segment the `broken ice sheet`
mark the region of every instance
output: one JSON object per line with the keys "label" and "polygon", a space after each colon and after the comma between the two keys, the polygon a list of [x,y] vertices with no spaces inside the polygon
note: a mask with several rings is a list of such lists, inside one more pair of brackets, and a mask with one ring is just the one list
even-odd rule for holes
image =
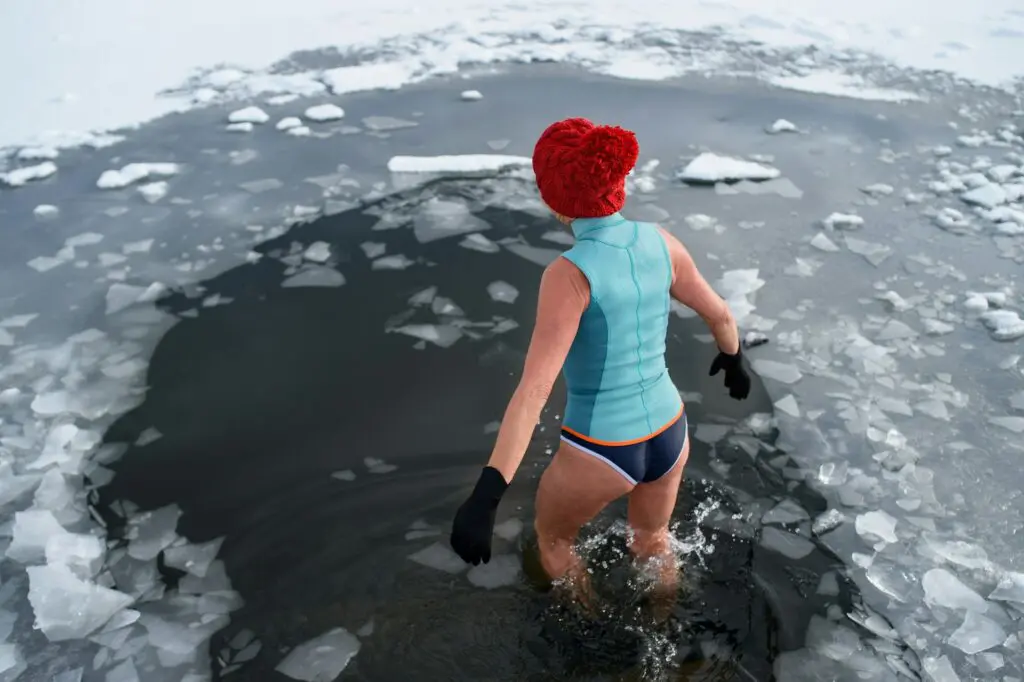
{"label": "broken ice sheet", "polygon": [[497,281],[490,283],[487,287],[488,293],[492,300],[510,304],[515,302],[519,294],[518,290],[512,285],[503,281]]}
{"label": "broken ice sheet", "polygon": [[426,243],[448,237],[489,229],[490,225],[472,213],[465,202],[453,200],[443,200],[435,197],[423,203],[419,208],[414,217],[413,226],[415,236],[420,243]]}
{"label": "broken ice sheet", "polygon": [[494,589],[515,584],[520,574],[520,561],[516,555],[498,555],[492,557],[488,563],[483,563],[472,567],[467,574],[468,581],[475,586],[487,589]]}
{"label": "broken ice sheet", "polygon": [[992,600],[1013,602],[1019,604],[1024,605],[1024,573],[1014,572],[1007,572],[1000,580],[997,586],[988,597]]}
{"label": "broken ice sheet", "polygon": [[149,512],[144,512],[129,520],[128,538],[130,539],[128,554],[133,558],[144,561],[155,559],[158,554],[171,544],[177,537],[176,530],[178,521],[182,513],[181,509],[176,505],[172,504]]}
{"label": "broken ice sheet", "polygon": [[802,374],[795,365],[783,363],[761,358],[752,360],[751,365],[755,373],[762,377],[786,384],[793,384],[797,382],[802,378]]}
{"label": "broken ice sheet", "polygon": [[988,604],[979,594],[962,582],[959,578],[943,568],[933,568],[925,573],[921,582],[924,591],[926,603],[951,609],[984,612],[988,609]]}
{"label": "broken ice sheet", "polygon": [[858,515],[855,520],[856,533],[869,542],[879,539],[890,544],[898,541],[895,531],[897,520],[885,511],[879,510]]}
{"label": "broken ice sheet", "polygon": [[135,600],[126,594],[82,580],[67,567],[59,564],[41,566],[32,566],[27,568],[30,584],[28,597],[34,611],[36,626],[52,641],[61,641],[84,638],[105,624],[114,614],[130,605]]}
{"label": "broken ice sheet", "polygon": [[409,556],[411,560],[426,567],[452,574],[459,574],[469,566],[446,544],[436,542]]}
{"label": "broken ice sheet", "polygon": [[286,288],[321,287],[330,288],[342,286],[346,281],[342,273],[328,267],[318,266],[313,266],[304,269],[283,281],[281,287]]}
{"label": "broken ice sheet", "polygon": [[201,578],[205,577],[212,563],[215,559],[225,539],[221,537],[205,543],[199,544],[184,543],[171,546],[164,551],[164,563],[168,566],[184,571]]}
{"label": "broken ice sheet", "polygon": [[948,643],[967,654],[971,655],[990,649],[1003,643],[1007,636],[1005,630],[995,621],[974,611],[967,611],[963,622],[949,638]]}
{"label": "broken ice sheet", "polygon": [[395,332],[405,334],[426,341],[433,343],[443,348],[451,347],[462,335],[462,332],[457,328],[450,325],[413,324],[400,327],[393,330]]}
{"label": "broken ice sheet", "polygon": [[358,639],[345,629],[338,627],[293,648],[274,670],[284,675],[302,682],[332,682],[339,676],[359,650],[361,645]]}
{"label": "broken ice sheet", "polygon": [[796,560],[806,557],[814,550],[814,544],[809,540],[798,535],[792,534],[771,526],[767,526],[761,529],[761,545],[767,549],[777,552],[788,558]]}
{"label": "broken ice sheet", "polygon": [[916,586],[916,578],[896,564],[883,559],[876,558],[866,570],[865,576],[877,589],[893,599],[902,603],[909,602]]}
{"label": "broken ice sheet", "polygon": [[854,238],[847,236],[845,240],[847,248],[854,253],[863,256],[868,262],[877,267],[889,257],[892,253],[892,249],[887,246]]}
{"label": "broken ice sheet", "polygon": [[392,472],[399,468],[395,465],[389,464],[381,459],[369,457],[364,458],[364,463],[370,473],[377,474],[383,474]]}

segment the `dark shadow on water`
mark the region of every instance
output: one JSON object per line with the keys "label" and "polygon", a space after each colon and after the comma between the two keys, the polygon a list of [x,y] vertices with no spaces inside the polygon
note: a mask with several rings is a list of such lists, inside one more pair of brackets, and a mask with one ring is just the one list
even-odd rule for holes
{"label": "dark shadow on water", "polygon": [[[146,510],[175,502],[185,511],[178,530],[195,543],[226,535],[220,556],[245,605],[211,644],[212,655],[238,631],[250,628],[263,643],[259,656],[225,679],[286,680],[273,669],[289,648],[339,625],[353,632],[374,623],[341,680],[421,680],[650,680],[639,661],[645,638],[611,622],[597,629],[560,621],[547,597],[522,584],[485,591],[465,578],[420,566],[406,557],[446,535],[452,513],[470,489],[494,439],[487,426],[500,418],[527,348],[541,267],[506,248],[489,254],[460,246],[461,235],[421,244],[409,228],[373,230],[378,218],[358,210],[314,221],[258,248],[266,257],[205,282],[203,292],[233,299],[226,305],[202,309],[197,298],[176,292],[160,305],[184,317],[163,339],[152,356],[147,401],[110,428],[106,441],[131,443],[151,426],[164,436],[145,446],[131,446],[102,495],[105,503],[128,498]],[[730,441],[711,445],[695,439],[679,509],[680,534],[716,548],[687,570],[690,578],[673,616],[672,663],[660,679],[771,680],[772,659],[780,651],[801,647],[808,618],[830,603],[814,595],[822,575],[839,567],[838,559],[820,547],[799,561],[762,548],[755,540],[759,517],[745,520],[755,533],[734,535],[695,521],[694,509],[717,500],[721,516],[748,515],[753,501],[795,497],[812,516],[826,509],[825,501],[796,477],[787,477],[784,452],[772,452],[772,435],[758,439],[757,457]],[[735,403],[705,374],[713,353],[710,345],[694,341],[699,322],[674,318],[670,330],[669,365],[679,387],[705,396],[687,406],[690,424],[737,424],[753,412],[771,412],[770,403],[759,381],[749,402]],[[439,322],[430,305],[411,306],[408,300],[429,287],[455,302],[470,320],[484,323],[446,349],[385,328]],[[528,525],[539,468],[556,442],[558,406],[550,409],[498,518],[518,517]],[[280,259],[322,239],[348,282],[337,288],[281,288],[287,265]],[[488,238],[549,249],[557,246],[540,238],[555,224],[527,213],[485,207],[476,214],[491,225]],[[417,263],[404,270],[374,270],[360,245],[366,242],[386,243],[386,254],[403,254]],[[499,279],[520,291],[514,303],[492,301],[486,286]],[[442,530],[443,535],[409,541],[404,536],[417,519]],[[472,194],[472,183],[449,182],[428,189],[450,197]],[[369,473],[365,458],[378,458],[398,468],[386,473]],[[412,192],[404,200],[414,208],[427,193]],[[843,610],[853,597],[841,578]],[[339,480],[332,472],[354,471],[355,480]],[[499,544],[495,551],[516,552],[516,543]]]}

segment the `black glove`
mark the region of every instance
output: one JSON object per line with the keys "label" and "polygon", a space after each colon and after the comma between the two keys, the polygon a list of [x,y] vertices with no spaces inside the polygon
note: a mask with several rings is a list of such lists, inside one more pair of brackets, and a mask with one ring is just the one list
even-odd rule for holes
{"label": "black glove", "polygon": [[450,543],[454,551],[465,561],[474,565],[488,563],[491,557],[491,545],[497,507],[508,485],[501,473],[495,468],[488,466],[483,469],[472,493],[456,512],[450,538]]}
{"label": "black glove", "polygon": [[720,371],[724,370],[725,374],[724,381],[726,387],[729,391],[729,396],[737,400],[745,400],[749,395],[751,383],[749,375],[742,365],[742,354],[739,349],[734,356],[720,351],[713,361],[708,376],[714,376]]}

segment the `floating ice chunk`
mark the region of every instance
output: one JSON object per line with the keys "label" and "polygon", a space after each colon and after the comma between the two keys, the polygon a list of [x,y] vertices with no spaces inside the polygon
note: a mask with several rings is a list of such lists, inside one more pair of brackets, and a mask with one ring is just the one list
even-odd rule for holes
{"label": "floating ice chunk", "polygon": [[948,323],[932,318],[926,318],[922,320],[925,333],[931,336],[938,336],[948,334],[954,331],[955,327]]}
{"label": "floating ice chunk", "polygon": [[512,285],[501,280],[490,283],[487,287],[488,293],[492,300],[510,304],[515,302],[519,294],[518,290]]}
{"label": "floating ice chunk", "polygon": [[898,539],[895,533],[895,528],[897,524],[897,520],[882,509],[858,515],[855,520],[855,527],[857,534],[869,541],[876,539],[889,543],[895,543]]}
{"label": "floating ice chunk", "polygon": [[297,646],[275,667],[276,671],[290,678],[304,682],[334,682],[361,648],[360,640],[342,627],[332,629],[313,639]]}
{"label": "floating ice chunk", "polygon": [[58,168],[52,161],[46,161],[39,164],[15,169],[4,173],[0,173],[0,181],[12,187],[20,187],[31,181],[44,179],[53,175],[57,172]]}
{"label": "floating ice chunk", "polygon": [[838,527],[846,521],[844,515],[836,509],[830,509],[817,517],[812,524],[812,533],[817,536],[822,535]]}
{"label": "floating ice chunk", "polygon": [[239,187],[252,194],[257,194],[278,189],[284,186],[282,182],[276,178],[264,178],[240,183]]}
{"label": "floating ice chunk", "polygon": [[689,227],[695,231],[700,231],[712,229],[718,225],[718,221],[714,217],[704,214],[693,214],[685,216],[684,220]]}
{"label": "floating ice chunk", "polygon": [[12,541],[6,552],[6,558],[23,563],[31,563],[43,561],[45,557],[45,549],[51,538],[68,534],[67,530],[60,524],[54,514],[50,510],[34,509],[15,513],[12,531]]}
{"label": "floating ice chunk", "polygon": [[990,600],[1006,601],[1024,605],[1024,573],[1014,572],[1007,572],[1000,580],[997,586],[989,596]]}
{"label": "floating ice chunk", "polygon": [[941,558],[951,563],[968,568],[975,569],[989,568],[991,565],[986,552],[983,548],[963,541],[954,541],[942,542],[927,537],[928,549]]}
{"label": "floating ice chunk", "polygon": [[814,549],[814,544],[809,540],[801,536],[786,532],[773,526],[766,526],[761,529],[761,546],[794,560],[799,560],[809,555]]}
{"label": "floating ice chunk", "polygon": [[71,670],[65,671],[56,675],[50,682],[82,682],[84,674],[84,668],[77,668]]}
{"label": "floating ice chunk", "polygon": [[228,116],[229,123],[235,124],[239,123],[262,124],[268,122],[270,117],[265,111],[258,107],[254,106],[250,106],[233,111]]}
{"label": "floating ice chunk", "polygon": [[254,124],[250,122],[239,122],[235,123],[230,123],[224,127],[228,132],[247,133],[254,131]]}
{"label": "floating ice chunk", "polygon": [[961,678],[956,673],[947,656],[942,656],[938,658],[931,657],[922,659],[922,667],[929,677],[931,682],[961,682]]}
{"label": "floating ice chunk", "polygon": [[176,175],[181,171],[179,164],[168,162],[155,162],[153,163],[130,163],[118,170],[108,170],[103,172],[97,181],[97,187],[101,189],[117,189],[126,187],[136,182],[152,177],[164,177]]}
{"label": "floating ice chunk", "polygon": [[781,412],[795,418],[799,418],[801,415],[801,411],[795,397],[791,394],[786,396],[773,403],[774,407]]}
{"label": "floating ice chunk", "polygon": [[523,522],[519,519],[515,518],[511,518],[494,526],[494,534],[503,539],[510,541],[514,540],[523,531]]}
{"label": "floating ice chunk", "polygon": [[205,578],[223,543],[224,538],[219,538],[202,544],[194,544],[186,543],[169,547],[165,550],[164,559],[166,565],[187,572],[200,578]]}
{"label": "floating ice chunk", "polygon": [[865,572],[866,579],[880,591],[896,601],[903,603],[909,602],[913,594],[916,583],[916,579],[898,566],[886,560],[875,559]]}
{"label": "floating ice chunk", "polygon": [[331,477],[338,480],[349,482],[356,480],[356,475],[354,471],[350,470],[342,470],[340,471],[332,472]]}
{"label": "floating ice chunk", "polygon": [[775,361],[761,358],[752,360],[751,365],[754,371],[762,377],[786,384],[794,384],[802,378],[802,374],[795,365]]}
{"label": "floating ice chunk", "polygon": [[811,246],[823,252],[837,252],[840,250],[838,246],[822,232],[817,232],[810,242]]}
{"label": "floating ice chunk", "polygon": [[76,575],[84,580],[89,580],[96,576],[102,567],[106,548],[102,539],[93,535],[78,533],[63,533],[49,536],[45,548],[45,559],[48,564],[64,564]]}
{"label": "floating ice chunk", "polygon": [[1024,337],[1024,322],[1016,311],[1004,310],[994,310],[982,314],[979,319],[989,331],[992,338],[1001,341],[1010,341]]}
{"label": "floating ice chunk", "polygon": [[482,100],[483,96],[481,92],[477,90],[465,90],[460,94],[460,98],[464,101],[477,101]]}
{"label": "floating ice chunk", "polygon": [[858,228],[863,226],[865,222],[862,217],[852,214],[848,214],[833,212],[822,221],[823,225],[829,230],[845,229],[849,230]]}
{"label": "floating ice chunk", "polygon": [[956,610],[976,611],[982,613],[988,609],[988,605],[980,595],[966,585],[957,576],[942,568],[933,568],[925,573],[922,579],[922,586],[924,590],[926,603]]}
{"label": "floating ice chunk", "polygon": [[383,255],[386,251],[387,244],[380,242],[365,242],[359,245],[368,259],[373,259]]}
{"label": "floating ice chunk", "polygon": [[317,122],[324,122],[338,120],[344,117],[345,113],[342,108],[334,104],[326,103],[328,104],[315,105],[306,109],[304,113],[305,118]]}
{"label": "floating ice chunk", "polygon": [[788,120],[779,118],[775,121],[766,129],[769,134],[776,134],[790,132],[798,132],[797,126]]}
{"label": "floating ice chunk", "polygon": [[66,566],[59,564],[27,567],[30,584],[28,597],[35,614],[35,625],[52,641],[61,641],[84,638],[102,626],[115,614],[133,603],[133,598],[120,592],[80,579]]}
{"label": "floating ice chunk", "polygon": [[532,158],[526,157],[503,155],[453,155],[417,157],[413,156],[394,156],[387,163],[388,170],[393,173],[420,173],[463,174],[494,173],[504,169],[521,168],[532,168]]}
{"label": "floating ice chunk", "polygon": [[130,557],[144,561],[155,559],[159,553],[169,546],[177,538],[176,529],[178,520],[183,512],[177,505],[172,504],[149,512],[144,512],[129,520],[129,531],[128,536],[130,540],[128,551]]}
{"label": "floating ice chunk", "polygon": [[165,181],[158,181],[140,186],[138,190],[144,200],[150,203],[155,203],[164,197],[168,192],[168,183]]}
{"label": "floating ice chunk", "polygon": [[483,253],[493,254],[497,253],[501,250],[500,246],[482,234],[478,233],[470,233],[460,242],[460,246]]}
{"label": "floating ice chunk", "polygon": [[890,318],[879,332],[877,338],[882,341],[889,341],[893,340],[914,338],[918,336],[918,333],[908,325],[898,320]]}
{"label": "floating ice chunk", "polygon": [[462,201],[445,200],[433,198],[420,206],[414,217],[413,227],[415,236],[420,243],[426,243],[447,237],[463,235],[467,233],[489,229],[489,224],[472,213],[469,207]]}
{"label": "floating ice chunk", "polygon": [[385,474],[395,471],[398,467],[395,465],[389,464],[383,460],[378,458],[366,457],[368,458],[364,458],[364,463],[370,473],[377,474]]}
{"label": "floating ice chunk", "polygon": [[779,524],[783,525],[803,522],[810,519],[808,513],[793,500],[787,499],[778,504],[763,515],[761,521],[762,525]]}
{"label": "floating ice chunk", "polygon": [[845,240],[847,248],[852,252],[862,256],[870,263],[877,267],[892,254],[892,250],[890,247],[880,244],[853,238],[848,236]]}
{"label": "floating ice chunk", "polygon": [[362,118],[362,123],[367,130],[381,132],[419,126],[417,122],[388,116],[370,116]]}
{"label": "floating ice chunk", "polygon": [[451,347],[462,335],[462,331],[455,327],[448,325],[413,324],[399,327],[392,331],[400,333],[433,343],[443,348]]}
{"label": "floating ice chunk", "polygon": [[109,315],[114,314],[123,310],[138,302],[142,296],[146,293],[147,289],[142,287],[115,282],[109,289],[106,296],[106,313]]}
{"label": "floating ice chunk", "polygon": [[967,654],[972,655],[990,649],[1003,643],[1007,636],[1005,630],[995,621],[974,611],[967,611],[963,622],[950,637],[948,643]]}
{"label": "floating ice chunk", "polygon": [[731,157],[706,152],[701,154],[691,161],[679,172],[677,178],[685,182],[698,183],[713,183],[727,181],[750,180],[767,180],[776,178],[781,175],[779,170],[770,166]]}
{"label": "floating ice chunk", "polygon": [[1014,416],[1004,416],[1000,417],[990,417],[988,420],[989,423],[1016,433],[1024,433],[1024,417]]}
{"label": "floating ice chunk", "polygon": [[990,209],[1007,202],[1007,194],[1001,185],[995,184],[986,184],[970,190],[962,194],[960,198],[966,203],[988,209]]}
{"label": "floating ice chunk", "polygon": [[376,270],[403,270],[416,263],[403,254],[396,254],[375,259],[371,265],[371,269]]}
{"label": "floating ice chunk", "polygon": [[25,147],[20,149],[16,156],[20,160],[27,161],[54,160],[58,158],[59,152],[56,148],[45,146],[35,146],[33,147]]}
{"label": "floating ice chunk", "polygon": [[290,277],[282,282],[282,287],[287,288],[310,287],[336,287],[344,285],[346,281],[342,273],[327,267],[309,267]]}
{"label": "floating ice chunk", "polygon": [[135,666],[132,660],[129,658],[116,665],[108,671],[105,677],[105,682],[140,682],[141,679]]}
{"label": "floating ice chunk", "polygon": [[308,126],[303,125],[287,129],[286,134],[294,136],[310,136],[312,132]]}
{"label": "floating ice chunk", "polygon": [[48,204],[40,204],[34,208],[33,213],[34,216],[39,219],[50,219],[59,215],[59,208],[56,206]]}
{"label": "floating ice chunk", "polygon": [[323,264],[331,258],[331,251],[330,246],[327,242],[321,241],[317,241],[310,245],[302,255],[307,260]]}
{"label": "floating ice chunk", "polygon": [[861,191],[871,196],[888,196],[894,193],[895,190],[893,186],[883,183],[875,183],[861,188]]}
{"label": "floating ice chunk", "polygon": [[452,574],[460,573],[467,568],[467,564],[447,545],[436,542],[409,556],[409,559],[426,567]]}
{"label": "floating ice chunk", "polygon": [[492,557],[490,562],[471,567],[467,574],[468,581],[475,586],[487,589],[493,589],[511,585],[517,582],[520,572],[520,561],[516,555],[498,555]]}
{"label": "floating ice chunk", "polygon": [[965,309],[972,312],[979,313],[988,310],[989,306],[989,301],[983,296],[979,294],[971,294],[966,297],[963,304]]}
{"label": "floating ice chunk", "polygon": [[288,130],[302,126],[302,122],[300,118],[292,116],[290,117],[286,117],[279,120],[275,127],[278,130]]}

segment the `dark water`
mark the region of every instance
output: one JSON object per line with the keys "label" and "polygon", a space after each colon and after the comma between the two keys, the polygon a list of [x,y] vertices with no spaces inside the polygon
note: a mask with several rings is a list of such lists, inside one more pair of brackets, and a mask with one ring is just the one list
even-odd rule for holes
{"label": "dark water", "polygon": [[[178,531],[196,543],[227,536],[219,556],[246,604],[211,644],[212,654],[243,629],[254,632],[263,645],[258,656],[224,679],[285,680],[274,668],[288,649],[339,625],[354,633],[367,624],[360,651],[339,679],[372,681],[423,680],[772,680],[772,661],[779,651],[802,648],[807,620],[837,599],[845,612],[857,597],[841,577],[840,598],[816,596],[821,577],[841,564],[822,548],[797,561],[759,546],[750,502],[794,498],[813,516],[828,507],[773,444],[773,433],[751,438],[756,456],[735,444],[715,447],[695,437],[676,516],[678,536],[713,552],[694,552],[685,562],[686,583],[669,623],[654,627],[634,605],[636,594],[617,576],[625,570],[614,533],[604,531],[623,511],[616,505],[595,523],[598,540],[590,556],[610,610],[595,624],[567,615],[523,576],[516,584],[491,590],[408,560],[407,556],[444,537],[455,509],[470,489],[493,442],[493,427],[514,387],[529,339],[541,265],[521,256],[523,244],[544,249],[540,261],[557,253],[542,236],[556,225],[533,214],[485,207],[477,215],[492,226],[484,234],[504,247],[495,254],[460,247],[461,236],[420,243],[411,229],[373,230],[379,219],[362,208],[304,224],[257,249],[268,257],[202,283],[202,295],[229,297],[230,304],[203,309],[196,298],[175,292],[158,305],[183,317],[152,354],[146,402],[111,426],[106,441],[131,443],[152,426],[164,436],[145,446],[132,446],[116,465],[114,482],[102,490],[103,500],[131,499],[145,510],[176,502],[184,512]],[[693,340],[701,322],[673,317],[669,332],[668,365],[681,390],[703,393],[703,400],[686,405],[691,425],[738,425],[751,414],[772,411],[759,380],[747,402],[731,402],[719,382],[706,376],[713,348]],[[500,511],[499,520],[516,517],[529,526],[536,482],[557,441],[558,417],[564,398],[559,387]],[[430,287],[453,300],[469,320],[487,322],[446,348],[391,331],[401,325],[439,323],[429,306],[412,306],[409,299]],[[288,254],[315,241],[326,241],[347,281],[341,287],[282,288]],[[451,181],[387,201],[392,208],[414,208],[428,197],[473,197],[473,183]],[[387,254],[404,254],[418,263],[405,270],[373,270],[360,245],[368,241],[385,243]],[[754,534],[720,532],[709,520],[739,513],[748,510],[737,525],[754,525]],[[499,278],[519,289],[514,303],[492,301],[486,286]],[[443,530],[440,536],[407,541],[405,534],[416,521]],[[377,458],[398,468],[386,473],[369,473],[365,458]],[[528,543],[497,540],[496,551],[520,554]],[[355,480],[332,478],[339,470],[352,470]],[[166,580],[175,580],[175,570],[163,567]],[[807,521],[793,528],[809,536]],[[714,516],[697,512],[718,505]]]}

